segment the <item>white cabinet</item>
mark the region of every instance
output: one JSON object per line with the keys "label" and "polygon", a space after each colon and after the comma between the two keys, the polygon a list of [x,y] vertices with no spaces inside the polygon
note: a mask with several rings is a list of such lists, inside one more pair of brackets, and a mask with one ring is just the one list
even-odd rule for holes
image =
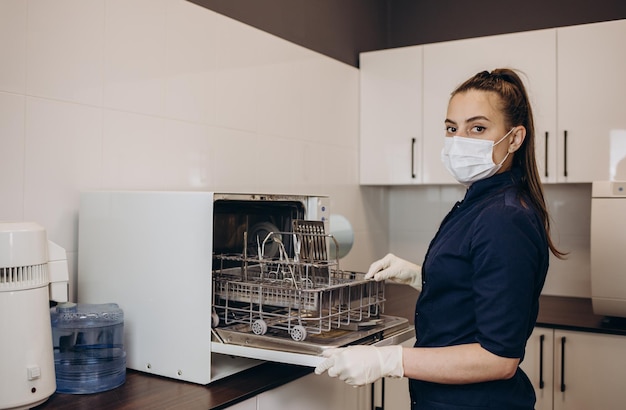
{"label": "white cabinet", "polygon": [[321,375],[310,374],[284,385],[257,395],[257,410],[293,409],[310,410],[325,410],[329,409],[356,410],[369,408],[369,392],[370,386],[353,387],[338,379],[329,377],[325,374]]}
{"label": "white cabinet", "polygon": [[479,71],[503,67],[515,68],[521,71],[534,110],[536,138],[535,145],[537,164],[543,182],[591,182],[595,180],[626,179],[626,142],[626,107],[623,103],[626,87],[626,47],[622,44],[626,38],[626,20],[606,22],[453,41],[371,52],[361,54],[361,146],[360,179],[362,184],[400,185],[405,184],[443,184],[456,183],[441,162],[440,157],[445,129],[444,122],[450,93],[462,82]]}
{"label": "white cabinet", "polygon": [[257,400],[256,396],[241,402],[227,408],[227,410],[257,410]]}
{"label": "white cabinet", "polygon": [[[536,409],[572,410],[585,409],[622,409],[626,400],[626,390],[623,385],[626,378],[626,336],[536,328],[527,345],[526,357],[521,366],[532,381],[538,398]],[[543,363],[539,360],[541,340],[543,334]],[[542,366],[544,388],[539,383],[542,379],[540,370]]]}
{"label": "white cabinet", "polygon": [[536,393],[537,399],[535,410],[548,410],[552,409],[553,403],[553,390],[554,336],[554,330],[550,328],[544,328],[536,327],[533,332],[527,343],[524,361],[520,366],[528,376],[533,385]]}
{"label": "white cabinet", "polygon": [[[619,167],[620,160],[626,156],[626,106],[624,102],[626,91],[626,20],[606,22],[561,28],[557,29],[558,43],[558,145],[555,165],[551,165],[550,173],[556,173],[558,182],[591,182],[595,180],[608,180]],[[616,179],[626,179],[626,173],[623,169]]]}
{"label": "white cabinet", "polygon": [[[514,67],[523,71],[525,80],[532,85],[531,99],[535,107],[537,123],[542,135],[547,132],[553,135],[556,131],[556,39],[555,30],[542,30],[531,32],[519,33],[370,52],[361,54],[361,123],[360,178],[361,184],[401,185],[406,184],[451,184],[456,182],[442,164],[440,157],[445,131],[444,123],[450,93],[463,81],[479,71],[502,67]],[[537,145],[538,157],[544,158],[544,143]]]}
{"label": "white cabinet", "polygon": [[555,350],[554,375],[554,410],[566,409],[570,410],[597,409],[623,409],[626,401],[626,391],[624,383],[626,379],[626,337],[622,336],[569,331],[555,330],[554,337]]}
{"label": "white cabinet", "polygon": [[448,102],[452,91],[463,82],[480,71],[490,71],[496,68],[514,68],[520,71],[522,79],[526,85],[533,108],[538,138],[536,148],[539,167],[543,167],[543,162],[545,147],[543,140],[545,134],[554,135],[556,131],[556,35],[554,29],[550,29],[430,44],[424,45],[424,180],[430,183],[455,183],[439,159],[445,133],[445,121]]}
{"label": "white cabinet", "polygon": [[395,49],[361,53],[360,58],[360,86],[361,96],[360,119],[360,183],[364,185],[395,185],[421,183],[422,136],[422,46],[414,46]]}

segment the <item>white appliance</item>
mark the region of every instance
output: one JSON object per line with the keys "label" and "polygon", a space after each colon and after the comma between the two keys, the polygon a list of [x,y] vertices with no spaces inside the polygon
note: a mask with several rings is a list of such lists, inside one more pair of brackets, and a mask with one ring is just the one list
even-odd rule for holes
{"label": "white appliance", "polygon": [[590,242],[591,254],[591,286],[592,302],[594,313],[611,317],[626,317],[626,191],[626,182],[614,181],[601,181],[592,183],[591,220],[591,238]]}
{"label": "white appliance", "polygon": [[45,229],[37,224],[30,222],[0,222],[0,409],[23,409],[33,407],[46,401],[56,390],[55,370],[54,365],[49,300],[60,302],[67,302],[68,294],[68,277],[67,260],[65,250],[52,242],[48,241]]}
{"label": "white appliance", "polygon": [[[339,345],[351,343],[396,344],[413,337],[413,329],[406,319],[381,316],[374,319],[352,320],[350,331],[338,331],[350,339],[315,336],[322,326],[340,324],[343,330],[346,318],[336,313],[336,309],[368,315],[368,303],[381,301],[383,286],[377,282],[356,280],[343,290],[334,285],[317,294],[294,279],[285,268],[318,266],[306,261],[305,243],[296,238],[295,233],[273,237],[273,233],[295,229],[297,221],[311,222],[315,228],[329,233],[329,198],[303,195],[227,194],[207,192],[155,192],[121,191],[117,192],[85,192],[81,194],[79,217],[78,301],[82,303],[103,303],[114,299],[125,312],[125,344],[128,368],[195,383],[206,384],[255,365],[262,360],[313,366],[321,361],[320,352],[332,343]],[[316,318],[314,310],[339,301],[341,305],[314,325],[304,313]],[[259,269],[270,265],[274,267],[266,272],[269,278],[259,286]],[[289,288],[277,289],[277,283],[290,283]],[[352,278],[362,278],[363,274],[346,272]]]}

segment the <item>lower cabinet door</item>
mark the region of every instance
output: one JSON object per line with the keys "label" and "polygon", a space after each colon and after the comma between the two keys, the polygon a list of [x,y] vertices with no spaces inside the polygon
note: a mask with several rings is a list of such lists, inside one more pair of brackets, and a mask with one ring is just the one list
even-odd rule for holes
{"label": "lower cabinet door", "polygon": [[554,370],[554,409],[580,410],[597,409],[609,410],[616,409],[624,409],[626,401],[626,337],[622,336],[562,330],[554,330],[555,351]]}
{"label": "lower cabinet door", "polygon": [[241,402],[227,408],[227,410],[257,410],[257,400],[256,396]]}
{"label": "lower cabinet door", "polygon": [[326,374],[320,375],[310,374],[284,385],[257,395],[257,410],[295,409],[302,410],[326,410],[330,409],[355,410],[369,409],[369,386],[353,387],[338,379],[330,377]]}
{"label": "lower cabinet door", "polygon": [[553,359],[554,355],[553,350],[554,330],[550,328],[544,328],[536,327],[527,342],[524,360],[520,366],[527,375],[532,383],[536,394],[537,400],[535,407],[536,410],[549,410],[553,408]]}

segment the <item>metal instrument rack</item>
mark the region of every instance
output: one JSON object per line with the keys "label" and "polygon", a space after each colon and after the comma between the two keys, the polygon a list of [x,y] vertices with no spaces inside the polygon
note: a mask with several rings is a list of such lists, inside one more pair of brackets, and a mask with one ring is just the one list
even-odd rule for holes
{"label": "metal instrument rack", "polygon": [[[246,247],[247,239],[244,233],[244,253],[240,255],[214,255],[214,265],[213,275],[214,309],[221,325],[247,324],[254,335],[264,335],[269,331],[286,331],[294,341],[302,341],[310,334],[318,335],[333,329],[348,329],[363,323],[370,323],[380,315],[384,298],[384,283],[363,279],[364,274],[339,270],[338,260],[327,258],[329,246],[338,246],[333,237],[324,233],[319,221],[294,221],[294,232],[270,232],[261,244],[258,240],[257,255],[248,256]],[[278,255],[268,256],[265,251],[268,244],[278,245]],[[292,252],[288,253],[283,241],[288,236],[291,240]]]}

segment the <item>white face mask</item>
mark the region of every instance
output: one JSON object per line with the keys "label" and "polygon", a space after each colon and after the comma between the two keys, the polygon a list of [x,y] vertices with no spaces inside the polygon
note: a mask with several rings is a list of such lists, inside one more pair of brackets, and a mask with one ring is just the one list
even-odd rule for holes
{"label": "white face mask", "polygon": [[507,134],[495,143],[491,141],[459,136],[448,137],[444,138],[444,147],[441,154],[441,159],[445,166],[455,179],[462,184],[469,186],[475,182],[489,177],[493,175],[499,170],[509,154],[509,151],[501,162],[497,164],[493,162],[493,148],[502,141],[515,129],[513,127]]}

